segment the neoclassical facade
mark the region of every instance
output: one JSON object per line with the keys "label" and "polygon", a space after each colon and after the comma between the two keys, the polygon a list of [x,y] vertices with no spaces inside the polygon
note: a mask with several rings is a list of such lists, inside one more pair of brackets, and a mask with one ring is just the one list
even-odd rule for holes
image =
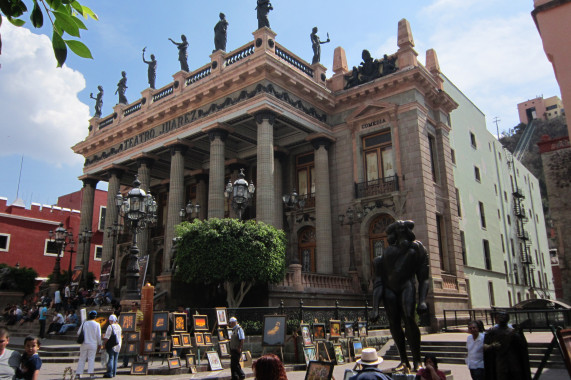
{"label": "neoclassical facade", "polygon": [[[244,216],[285,229],[289,240],[288,257],[289,270],[283,282],[269,287],[268,304],[296,304],[301,296],[307,304],[363,304],[363,295],[372,289],[371,262],[387,245],[384,228],[396,219],[410,219],[416,222],[414,231],[429,251],[431,280],[430,305],[434,321],[441,319],[443,309],[466,308],[468,298],[461,254],[456,198],[450,153],[450,112],[458,106],[444,90],[437,58],[433,49],[427,52],[425,67],[418,62],[409,22],[403,19],[398,24],[398,50],[373,67],[383,67],[372,76],[366,76],[369,61],[352,70],[348,68],[344,50],[338,46],[334,54],[333,75],[328,78],[321,64],[309,64],[279,44],[273,31],[265,27],[253,32],[254,40],[231,52],[215,51],[207,64],[190,73],[182,71],[173,75],[173,82],[160,89],[145,89],[140,99],[128,105],[116,105],[112,115],[91,119],[89,136],[72,149],[86,158],[82,180],[86,189],[81,212],[81,224],[91,221],[93,191],[98,181],[108,181],[108,203],[105,225],[112,226],[118,216],[113,199],[118,190],[126,191],[137,174],[144,190],[150,190],[159,204],[159,224],[139,236],[141,253],[151,255],[147,277],[173,300],[170,266],[175,225],[181,222],[179,211],[189,201],[201,205],[200,218],[235,216],[224,197],[225,184],[236,179],[241,168],[256,186],[255,200]],[[103,259],[116,258],[116,286],[120,286],[126,244],[119,244],[115,250],[110,237],[103,244]],[[295,189],[306,202],[302,210],[284,207],[281,196]],[[338,216],[347,212],[348,208],[363,212],[363,218],[350,226],[339,223]],[[80,252],[78,264],[85,258]]]}

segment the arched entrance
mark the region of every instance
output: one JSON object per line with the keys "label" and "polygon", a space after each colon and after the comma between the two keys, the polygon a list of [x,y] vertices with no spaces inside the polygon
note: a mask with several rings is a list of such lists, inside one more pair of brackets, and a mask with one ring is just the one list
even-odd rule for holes
{"label": "arched entrance", "polygon": [[369,229],[369,241],[370,263],[372,264],[373,259],[378,256],[382,254],[384,249],[388,247],[387,235],[385,231],[388,226],[395,221],[393,217],[387,214],[379,214],[371,223]]}
{"label": "arched entrance", "polygon": [[316,248],[315,229],[309,226],[303,228],[298,234],[298,254],[299,262],[301,263],[303,272],[315,272],[315,252]]}

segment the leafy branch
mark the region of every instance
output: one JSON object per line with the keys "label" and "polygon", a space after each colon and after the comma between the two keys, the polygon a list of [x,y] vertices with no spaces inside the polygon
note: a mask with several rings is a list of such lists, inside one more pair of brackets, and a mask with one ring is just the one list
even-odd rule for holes
{"label": "leafy branch", "polygon": [[[89,48],[83,43],[76,39],[63,39],[66,33],[72,37],[80,38],[80,29],[87,30],[87,28],[79,16],[87,20],[90,16],[93,20],[98,20],[97,15],[88,7],[81,4],[76,0],[33,0],[33,7],[30,13],[30,21],[35,28],[41,28],[44,23],[44,11],[49,19],[52,26],[53,31],[51,39],[55,57],[58,63],[57,66],[60,67],[66,62],[68,48],[77,55],[83,58],[93,58]],[[11,23],[18,27],[24,26],[25,22],[21,17],[29,10],[23,0],[0,0],[0,27],[3,19],[2,14]],[[0,55],[1,53],[2,41],[0,35]]]}

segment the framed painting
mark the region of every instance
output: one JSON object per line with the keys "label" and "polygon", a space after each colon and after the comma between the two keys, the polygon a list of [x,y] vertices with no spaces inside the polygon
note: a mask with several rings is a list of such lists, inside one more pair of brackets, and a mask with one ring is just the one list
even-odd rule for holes
{"label": "framed painting", "polygon": [[207,315],[193,315],[193,327],[195,331],[208,331],[208,319]]}
{"label": "framed painting", "polygon": [[347,338],[351,338],[355,336],[354,331],[354,322],[352,321],[346,321],[342,323],[344,324],[345,336]]}
{"label": "framed painting", "polygon": [[153,325],[152,330],[158,332],[167,332],[169,329],[169,323],[168,312],[155,312],[153,315]]}
{"label": "framed painting", "polygon": [[304,346],[311,345],[312,343],[310,328],[309,324],[301,324],[300,326],[301,334]]}
{"label": "framed painting", "polygon": [[242,362],[244,368],[252,368],[253,360],[252,361],[252,356],[250,351],[243,351],[242,354],[241,358]]}
{"label": "framed painting", "polygon": [[233,333],[231,328],[227,328],[227,335],[226,333],[228,340],[230,340],[232,336],[232,332]]}
{"label": "framed painting", "polygon": [[156,339],[157,335],[157,333],[156,332],[152,332],[151,335],[151,339],[154,340]]}
{"label": "framed painting", "polygon": [[179,357],[175,357],[173,358],[169,358],[168,363],[169,369],[176,369],[181,368],[181,362]]}
{"label": "framed painting", "polygon": [[228,340],[227,336],[227,332],[226,329],[222,328],[218,328],[217,331],[217,335],[218,339],[220,342]]}
{"label": "framed painting", "polygon": [[189,368],[194,365],[196,365],[196,355],[194,354],[188,354],[185,356],[186,362],[186,367]]}
{"label": "framed painting", "polygon": [[340,338],[341,336],[341,322],[338,320],[330,320],[330,338]]}
{"label": "framed painting", "polygon": [[149,340],[144,342],[144,350],[142,350],[146,353],[150,353],[154,352],[155,343],[153,340]]}
{"label": "framed painting", "polygon": [[315,341],[324,340],[326,339],[325,328],[325,324],[323,323],[314,323],[313,326],[313,340]]}
{"label": "framed painting", "polygon": [[160,341],[159,352],[164,353],[170,353],[171,349],[171,341],[169,340],[162,340]]}
{"label": "framed painting", "polygon": [[136,332],[128,332],[130,333],[126,334],[126,338],[127,342],[135,342],[139,341],[140,336],[140,332],[134,331]]}
{"label": "framed painting", "polygon": [[313,345],[308,345],[310,346],[305,346],[303,350],[304,350],[304,355],[306,363],[307,364],[309,364],[310,361],[315,361],[316,359],[316,347]]}
{"label": "framed painting", "polygon": [[220,357],[222,358],[226,357],[230,357],[229,342],[227,341],[223,342],[221,342],[219,343],[219,347]]}
{"label": "framed painting", "polygon": [[183,333],[187,332],[187,315],[184,313],[173,313],[173,332],[178,333]]}
{"label": "framed painting", "polygon": [[357,322],[358,326],[359,336],[362,337],[366,337],[367,335],[367,322],[365,321],[359,321]]}
{"label": "framed painting", "polygon": [[140,355],[138,358],[139,362],[146,363],[148,363],[149,359],[149,355]]}
{"label": "framed painting", "polygon": [[172,347],[174,348],[177,347],[182,347],[182,340],[180,335],[178,334],[174,334],[172,335],[171,336]]}
{"label": "framed painting", "polygon": [[361,357],[362,349],[363,349],[361,341],[353,341],[353,345],[354,355],[355,358]]}
{"label": "framed painting", "polygon": [[186,333],[185,334],[181,334],[181,338],[182,346],[184,347],[188,347],[192,346],[191,341],[190,334]]}
{"label": "framed painting", "polygon": [[343,364],[346,362],[345,361],[341,343],[333,343],[333,347],[335,356],[336,364],[338,365]]}
{"label": "framed painting", "polygon": [[197,346],[203,346],[205,345],[204,340],[204,333],[199,333],[195,332],[194,334],[196,345]]}
{"label": "framed painting", "polygon": [[265,315],[264,318],[264,322],[262,342],[262,346],[285,346],[286,330],[286,315]]}
{"label": "framed painting", "polygon": [[216,313],[218,326],[225,326],[228,324],[226,308],[216,308]]}
{"label": "framed painting", "polygon": [[192,365],[188,367],[190,368],[189,369],[191,374],[195,374],[197,373],[197,369],[196,365]]}
{"label": "framed painting", "polygon": [[305,380],[331,380],[333,374],[334,364],[333,362],[321,361],[310,361],[307,367],[305,378]]}
{"label": "framed painting", "polygon": [[126,355],[132,356],[137,354],[138,352],[138,342],[129,342],[126,347],[126,352],[125,350]]}
{"label": "framed painting", "polygon": [[138,362],[137,362],[133,364],[131,370],[131,375],[147,375],[148,367],[148,363]]}
{"label": "framed painting", "polygon": [[213,371],[222,370],[223,368],[217,351],[208,351],[206,354],[210,367],[211,371]]}
{"label": "framed painting", "polygon": [[213,335],[209,333],[205,333],[203,334],[204,340],[204,344],[207,345],[213,345],[212,336]]}
{"label": "framed painting", "polygon": [[123,332],[134,332],[135,330],[136,317],[136,313],[132,312],[122,312],[119,317],[119,323]]}

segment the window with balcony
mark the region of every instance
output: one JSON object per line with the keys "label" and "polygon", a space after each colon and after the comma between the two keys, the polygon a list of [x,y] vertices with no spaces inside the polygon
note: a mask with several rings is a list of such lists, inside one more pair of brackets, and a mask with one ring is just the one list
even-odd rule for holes
{"label": "window with balcony", "polygon": [[363,141],[365,173],[367,182],[374,182],[387,177],[391,177],[395,175],[392,153],[392,144],[390,131],[386,131],[386,132],[364,137]]}

